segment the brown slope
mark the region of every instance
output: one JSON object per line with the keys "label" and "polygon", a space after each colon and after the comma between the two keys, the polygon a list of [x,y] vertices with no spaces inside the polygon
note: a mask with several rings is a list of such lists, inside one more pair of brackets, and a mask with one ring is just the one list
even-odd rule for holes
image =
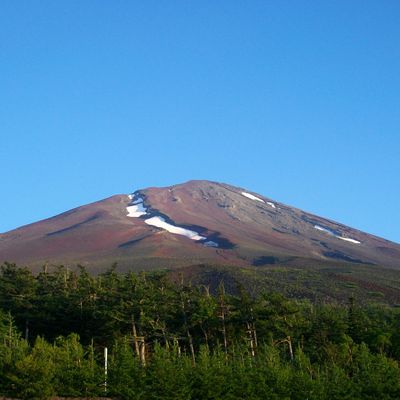
{"label": "brown slope", "polygon": [[[254,193],[253,194],[265,203],[250,199],[240,194],[246,190],[228,185],[205,181],[191,181],[185,184],[173,186],[169,188],[153,188],[143,191],[150,204],[179,224],[198,225],[208,228],[206,232],[212,234],[216,232],[236,245],[235,252],[240,256],[249,259],[259,256],[275,256],[279,258],[291,256],[321,259],[339,259],[346,261],[380,264],[399,268],[400,245],[356,230],[330,220],[319,217],[295,208],[290,207]],[[343,240],[316,229],[315,225],[331,230],[348,239],[356,239],[362,243],[357,244]],[[275,207],[267,203],[272,203]]]}
{"label": "brown slope", "polygon": [[[191,181],[184,184],[163,188],[150,188],[135,192],[136,198],[142,198],[149,214],[138,218],[128,217],[126,208],[132,200],[126,195],[119,195],[66,212],[55,217],[16,229],[0,236],[0,261],[11,261],[37,268],[45,263],[70,265],[83,264],[94,270],[102,269],[117,261],[123,269],[142,269],[166,267],[170,268],[203,263],[242,265],[259,265],[277,263],[301,263],[301,259],[312,259],[320,262],[336,260],[355,263],[384,265],[390,267],[400,267],[400,245],[385,240],[282,204],[254,193],[261,201],[245,197],[241,192],[249,192],[233,186],[206,181]],[[146,224],[145,219],[159,215],[172,224],[190,229],[207,238],[201,242]],[[218,243],[218,249],[204,245],[206,239]],[[349,242],[342,238],[359,241],[360,243]]]}

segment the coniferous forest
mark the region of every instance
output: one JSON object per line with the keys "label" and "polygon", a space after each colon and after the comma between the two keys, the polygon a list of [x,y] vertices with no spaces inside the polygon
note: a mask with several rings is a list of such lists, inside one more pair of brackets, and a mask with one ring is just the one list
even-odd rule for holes
{"label": "coniferous forest", "polygon": [[[60,267],[50,273],[46,271],[33,275],[29,270],[5,263],[0,269],[0,395],[23,399],[44,399],[52,396],[87,397],[105,396],[115,399],[202,399],[286,399],[330,399],[400,399],[400,309],[377,304],[360,305],[351,297],[346,304],[313,304],[305,300],[288,299],[277,293],[248,294],[239,284],[235,295],[228,293],[221,282],[216,292],[211,293],[207,286],[195,286],[169,280],[164,272],[118,274],[113,267],[101,275],[91,276],[81,266],[76,272]],[[107,368],[105,368],[105,349],[107,349]]]}

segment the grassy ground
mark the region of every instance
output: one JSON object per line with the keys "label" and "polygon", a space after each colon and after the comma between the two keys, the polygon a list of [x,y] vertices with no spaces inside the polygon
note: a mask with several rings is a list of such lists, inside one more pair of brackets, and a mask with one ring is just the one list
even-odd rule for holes
{"label": "grassy ground", "polygon": [[239,284],[243,286],[252,293],[259,293],[263,291],[272,292],[279,292],[290,298],[307,299],[315,303],[348,303],[350,296],[361,304],[372,303],[377,303],[400,307],[400,271],[377,266],[343,263],[336,263],[319,265],[314,261],[307,262],[303,261],[302,265],[272,265],[257,267],[210,266],[206,265],[181,268],[171,272],[170,275],[174,280],[183,278],[188,283],[208,285],[214,293],[222,280],[226,289],[231,292],[235,292]]}

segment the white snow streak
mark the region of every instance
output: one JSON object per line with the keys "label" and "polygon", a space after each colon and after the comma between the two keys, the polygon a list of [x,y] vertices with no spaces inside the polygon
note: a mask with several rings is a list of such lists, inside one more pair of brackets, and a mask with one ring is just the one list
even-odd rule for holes
{"label": "white snow streak", "polygon": [[265,203],[265,201],[249,193],[245,192],[241,192],[242,195],[250,199],[255,200],[260,202]]}
{"label": "white snow streak", "polygon": [[147,214],[146,208],[143,205],[143,203],[138,203],[140,204],[128,206],[127,208],[126,208],[128,212],[128,217],[139,217]]}
{"label": "white snow streak", "polygon": [[335,236],[338,238],[342,240],[357,244],[360,244],[361,242],[357,240],[351,238],[343,237]]}
{"label": "white snow streak", "polygon": [[318,230],[322,231],[329,234],[333,236],[337,236],[336,235],[334,232],[327,228],[322,227],[318,225],[315,225],[314,228]]}
{"label": "white snow streak", "polygon": [[[143,199],[139,198],[136,200],[127,207],[126,208],[128,212],[128,217],[132,217],[136,218],[147,214],[147,210],[144,206],[143,203]],[[127,196],[131,199],[134,197],[131,195]]]}
{"label": "white snow streak", "polygon": [[267,202],[267,204],[273,208],[276,208],[275,204],[271,202]]}
{"label": "white snow streak", "polygon": [[361,244],[361,242],[355,239],[350,238],[341,236],[337,234],[333,231],[328,228],[325,228],[318,225],[314,225],[314,228],[318,230],[322,231],[339,239],[350,242],[356,244]]}
{"label": "white snow streak", "polygon": [[164,218],[159,216],[155,216],[145,220],[146,224],[164,229],[171,233],[172,233],[185,236],[193,240],[201,240],[206,239],[206,237],[200,236],[197,232],[193,231],[183,228],[175,226],[166,222]]}
{"label": "white snow streak", "polygon": [[[198,241],[201,240],[206,240],[207,238],[194,231],[173,225],[165,221],[164,217],[158,216],[154,216],[145,220],[144,222],[149,225],[158,227],[166,230],[171,233],[175,234],[182,235],[192,240]],[[147,209],[144,205],[144,200],[140,197],[135,200],[136,201],[132,201],[126,208],[128,217],[136,218],[140,217],[144,215],[149,215]],[[203,243],[207,247],[219,247],[218,243],[211,241],[207,241]],[[133,200],[134,195],[128,195],[129,199]]]}
{"label": "white snow streak", "polygon": [[213,241],[206,241],[208,242],[204,242],[204,246],[209,247],[219,247],[218,243],[217,243]]}

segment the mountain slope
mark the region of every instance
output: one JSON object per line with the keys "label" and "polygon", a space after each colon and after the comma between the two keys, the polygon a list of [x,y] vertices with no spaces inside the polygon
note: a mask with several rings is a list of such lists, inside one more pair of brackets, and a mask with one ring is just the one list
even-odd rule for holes
{"label": "mountain slope", "polygon": [[116,261],[122,270],[182,267],[201,263],[239,266],[281,264],[301,265],[306,259],[321,263],[334,261],[368,265],[372,264],[395,268],[400,268],[400,245],[288,206],[247,190],[225,184],[206,181],[190,181],[183,184],[162,188],[149,188],[137,191],[130,195],[117,195],[101,201],[77,208],[49,219],[37,222],[0,235],[0,261],[10,261],[36,268],[46,263],[70,265],[83,264],[94,272],[101,270]]}

